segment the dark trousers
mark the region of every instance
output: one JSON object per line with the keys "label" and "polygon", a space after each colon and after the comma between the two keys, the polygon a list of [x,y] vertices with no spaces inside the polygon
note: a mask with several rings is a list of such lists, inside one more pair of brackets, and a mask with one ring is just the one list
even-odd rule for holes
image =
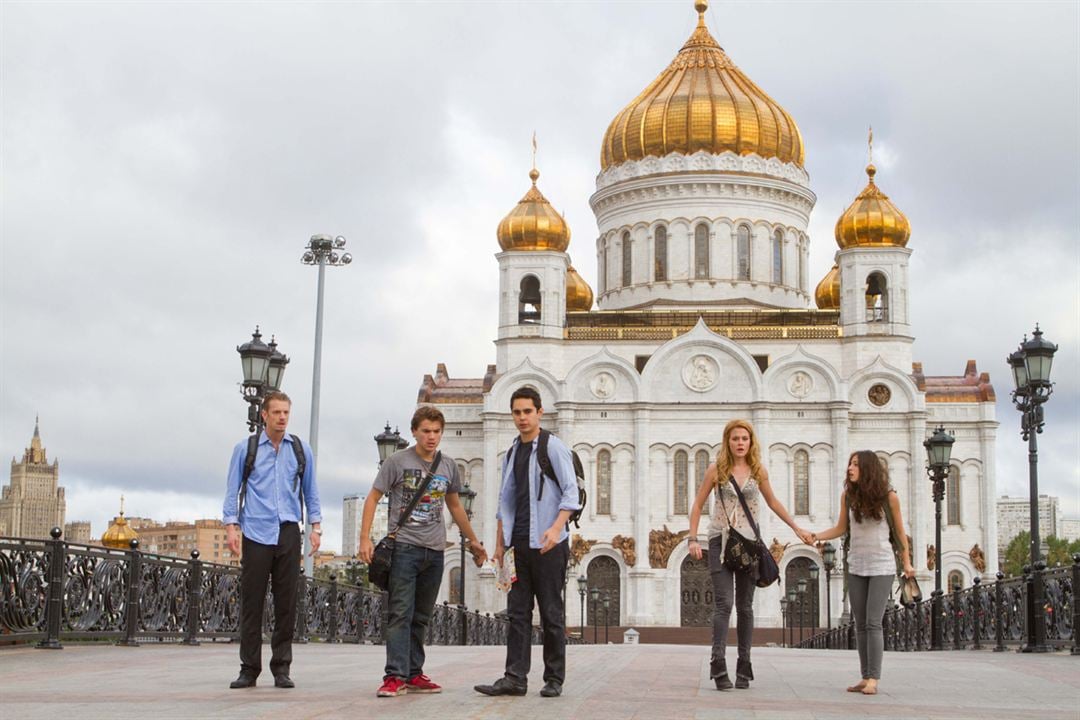
{"label": "dark trousers", "polygon": [[562,685],[565,677],[565,615],[562,596],[569,553],[569,541],[564,541],[545,554],[523,543],[514,545],[517,580],[512,586],[508,598],[508,614],[509,622],[506,668],[506,676],[515,683],[526,684],[531,664],[531,643],[534,600],[539,604],[543,643],[544,681]]}
{"label": "dark trousers", "polygon": [[395,543],[390,572],[386,635],[386,664],[384,670],[384,680],[395,676],[406,681],[422,674],[426,656],[424,644],[442,579],[445,552],[400,542]]}
{"label": "dark trousers", "polygon": [[720,660],[724,658],[732,608],[734,604],[737,616],[738,660],[745,663],[750,661],[754,620],[753,607],[753,598],[756,585],[753,577],[747,572],[733,572],[724,565],[720,550],[721,546],[721,535],[710,539],[708,561],[714,592],[714,603],[712,653],[714,658]]}
{"label": "dark trousers", "polygon": [[271,589],[273,597],[274,623],[271,644],[272,656],[269,668],[274,675],[289,674],[292,657],[292,644],[296,623],[297,590],[300,573],[301,535],[298,522],[281,523],[277,545],[266,545],[243,537],[241,571],[240,657],[242,673],[258,676],[261,672],[262,627],[267,587],[272,580]]}

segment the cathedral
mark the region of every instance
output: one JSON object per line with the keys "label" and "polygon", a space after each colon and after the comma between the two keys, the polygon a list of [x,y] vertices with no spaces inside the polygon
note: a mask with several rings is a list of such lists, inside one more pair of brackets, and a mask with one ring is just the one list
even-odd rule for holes
{"label": "cathedral", "polygon": [[[884,460],[899,497],[923,588],[932,588],[934,510],[923,442],[940,422],[956,437],[943,517],[942,565],[946,578],[964,584],[996,566],[994,389],[972,360],[957,377],[927,377],[913,357],[908,293],[911,226],[886,193],[871,161],[865,187],[835,223],[836,263],[815,286],[808,276],[808,223],[816,200],[804,162],[804,142],[793,117],[732,62],[705,25],[705,1],[697,0],[698,24],[668,67],[613,118],[603,137],[595,192],[589,200],[598,224],[596,292],[570,263],[570,228],[540,190],[540,173],[533,167],[525,195],[497,226],[499,289],[495,362],[478,378],[452,378],[443,363],[422,381],[417,402],[437,405],[448,418],[441,450],[457,459],[463,479],[476,491],[473,525],[488,548],[493,547],[501,462],[516,434],[509,410],[511,393],[524,384],[538,389],[544,401],[544,424],[577,452],[584,463],[589,500],[579,528],[573,528],[567,591],[567,626],[594,623],[594,610],[579,611],[577,576],[608,595],[611,626],[710,626],[712,593],[706,565],[689,557],[686,536],[690,504],[731,418],[748,418],[756,429],[774,490],[802,528],[823,530],[836,522],[847,459],[852,451],[870,448]],[[779,557],[782,583],[755,593],[757,626],[782,626],[780,594],[822,561],[818,548],[802,544],[790,529],[763,507],[761,533]],[[466,603],[470,608],[494,612],[506,605],[489,570],[467,565]],[[826,611],[825,575],[810,581],[810,612],[819,627],[845,611],[838,566]],[[446,599],[462,573],[457,545],[449,547],[441,599]]]}

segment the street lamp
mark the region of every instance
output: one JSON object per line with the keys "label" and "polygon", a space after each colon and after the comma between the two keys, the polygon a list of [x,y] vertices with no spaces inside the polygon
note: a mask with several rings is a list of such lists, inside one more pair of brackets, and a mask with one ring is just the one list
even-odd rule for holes
{"label": "street lamp", "polygon": [[795,588],[791,588],[787,591],[788,609],[788,623],[789,639],[788,646],[791,647],[794,645],[794,620],[793,616],[797,599],[797,592]]}
{"label": "street lamp", "polygon": [[831,600],[830,596],[831,574],[835,566],[835,548],[831,542],[826,542],[822,549],[823,561],[826,577],[826,583],[827,629],[831,631]]}
{"label": "street lamp", "polygon": [[242,396],[249,405],[248,414],[249,432],[257,432],[263,424],[260,412],[260,406],[264,398],[269,392],[279,390],[288,358],[277,350],[276,340],[272,337],[269,346],[262,342],[262,336],[257,325],[251,340],[235,348],[241,357],[243,375]]}
{"label": "street lamp", "polygon": [[387,421],[383,432],[373,437],[377,445],[379,458],[379,466],[381,467],[386,460],[397,451],[408,446],[408,442],[402,438],[397,428],[391,433],[389,422]]}
{"label": "street lamp", "polygon": [[[467,616],[464,610],[466,609],[465,592],[466,556],[466,539],[462,528],[459,528],[459,537],[461,558],[460,562],[459,595],[462,610],[461,617],[462,645],[466,644]],[[466,483],[464,487],[459,493],[467,518],[471,521],[472,517],[472,506],[477,493]]]}
{"label": "street lamp", "polygon": [[[819,577],[819,567],[814,563],[809,569],[809,577],[810,581],[813,585],[813,592],[815,598],[819,597],[818,579]],[[813,622],[812,627],[815,629],[819,627],[819,613],[810,615]]]}
{"label": "street lamp", "polygon": [[797,583],[797,590],[799,601],[799,641],[801,646],[803,640],[804,614],[805,602],[805,598],[807,586],[807,578],[800,578]]}
{"label": "street lamp", "polygon": [[931,437],[924,442],[928,457],[927,473],[931,477],[935,507],[935,589],[932,594],[931,621],[931,650],[943,650],[943,613],[941,574],[941,554],[942,550],[941,525],[941,505],[945,490],[945,481],[948,476],[951,449],[955,439],[939,425]]}
{"label": "street lamp", "polygon": [[594,587],[589,589],[589,593],[593,615],[594,637],[594,644],[598,644],[598,625],[597,621],[598,609],[597,605],[600,594],[600,590]]}
{"label": "street lamp", "polygon": [[580,600],[580,611],[581,615],[580,630],[580,637],[584,643],[585,610],[584,606],[586,594],[588,593],[587,580],[584,574],[578,576],[577,581]]}
{"label": "street lamp", "polygon": [[604,619],[605,627],[605,644],[609,644],[609,634],[608,636],[609,620],[610,592],[606,589],[603,594]]}
{"label": "street lamp", "polygon": [[787,611],[789,602],[786,597],[781,596],[780,602],[782,617],[782,630],[781,637],[782,647],[787,647],[786,639],[787,617]]}
{"label": "street lamp", "polygon": [[[317,465],[319,411],[322,341],[324,282],[326,265],[337,266],[348,265],[353,259],[349,253],[338,254],[346,242],[343,236],[332,238],[328,235],[313,235],[310,240],[301,259],[302,263],[308,265],[318,265],[317,301],[310,426],[308,442],[311,448],[313,463]],[[304,564],[306,573],[310,575],[312,571],[313,561],[310,550],[311,526],[307,523],[305,538]]]}
{"label": "street lamp", "polygon": [[1012,397],[1015,406],[1022,415],[1021,431],[1023,439],[1028,440],[1031,586],[1027,596],[1027,609],[1028,623],[1027,644],[1020,648],[1020,652],[1047,652],[1051,649],[1046,643],[1044,604],[1043,572],[1046,566],[1041,554],[1038,500],[1038,451],[1036,435],[1043,432],[1044,420],[1043,406],[1053,391],[1053,385],[1049,380],[1053,357],[1058,346],[1043,339],[1041,329],[1036,325],[1032,339],[1025,338],[1017,351],[1009,355],[1007,360],[1013,372],[1015,387]]}

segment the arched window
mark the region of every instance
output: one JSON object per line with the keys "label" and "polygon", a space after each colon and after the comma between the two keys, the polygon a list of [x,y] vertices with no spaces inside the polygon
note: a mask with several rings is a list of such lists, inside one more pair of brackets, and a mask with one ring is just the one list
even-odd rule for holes
{"label": "arched window", "polygon": [[[695,497],[705,480],[705,477],[709,463],[709,453],[704,450],[699,450],[695,455]],[[710,504],[708,498],[704,504],[702,510],[703,517],[710,515]]]}
{"label": "arched window", "polygon": [[675,453],[674,460],[674,481],[673,485],[674,495],[674,509],[673,514],[678,515],[688,515],[688,455],[686,451],[680,450]]}
{"label": "arched window", "polygon": [[539,279],[533,275],[527,275],[520,281],[519,296],[519,324],[535,324],[540,322],[541,316],[541,292]]}
{"label": "arched window", "polygon": [[448,580],[449,584],[449,596],[448,600],[451,605],[464,605],[464,600],[461,594],[461,577],[462,569],[459,567],[454,567],[450,569]]}
{"label": "arched window", "polygon": [[629,287],[632,283],[632,246],[631,237],[629,232],[624,232],[622,236],[622,287]]}
{"label": "arched window", "polygon": [[887,282],[884,276],[876,272],[868,275],[866,289],[866,322],[885,322],[889,321]]}
{"label": "arched window", "polygon": [[611,453],[606,450],[601,450],[597,456],[597,476],[596,499],[596,513],[599,515],[610,515],[611,511]]}
{"label": "arched window", "polygon": [[949,572],[948,579],[948,585],[946,589],[947,592],[952,592],[954,587],[960,586],[962,589],[964,585],[964,576],[962,572],[957,570]]}
{"label": "arched window", "polygon": [[656,281],[667,281],[667,232],[665,226],[658,226],[655,231],[654,264],[654,277]]}
{"label": "arched window", "polygon": [[952,465],[947,480],[946,498],[947,504],[947,525],[961,525],[961,480],[960,467]]}
{"label": "arched window", "polygon": [[772,243],[773,263],[772,275],[774,284],[783,284],[783,235],[781,229],[774,230]]}
{"label": "arched window", "polygon": [[805,450],[800,450],[795,453],[794,460],[794,507],[796,515],[809,515],[809,456]]}
{"label": "arched window", "polygon": [[708,227],[704,224],[699,224],[695,229],[694,254],[694,279],[708,279],[710,275],[709,267],[710,263],[709,258],[709,234]]}
{"label": "arched window", "polygon": [[749,226],[743,225],[739,225],[737,232],[737,279],[742,280],[747,280],[751,279],[751,255],[750,232]]}

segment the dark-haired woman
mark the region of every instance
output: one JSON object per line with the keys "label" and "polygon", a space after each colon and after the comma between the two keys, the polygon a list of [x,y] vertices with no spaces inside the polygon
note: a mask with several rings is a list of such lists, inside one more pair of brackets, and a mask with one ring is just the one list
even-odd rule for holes
{"label": "dark-haired woman", "polygon": [[814,541],[822,541],[843,536],[850,530],[850,542],[846,572],[849,596],[856,624],[856,635],[861,671],[861,681],[846,690],[867,695],[875,695],[880,677],[884,645],[882,623],[885,607],[896,572],[897,562],[894,548],[890,539],[890,525],[897,530],[893,535],[902,553],[903,575],[914,577],[898,497],[889,485],[887,469],[873,452],[863,450],[850,455],[838,522],[833,528],[814,534]]}

